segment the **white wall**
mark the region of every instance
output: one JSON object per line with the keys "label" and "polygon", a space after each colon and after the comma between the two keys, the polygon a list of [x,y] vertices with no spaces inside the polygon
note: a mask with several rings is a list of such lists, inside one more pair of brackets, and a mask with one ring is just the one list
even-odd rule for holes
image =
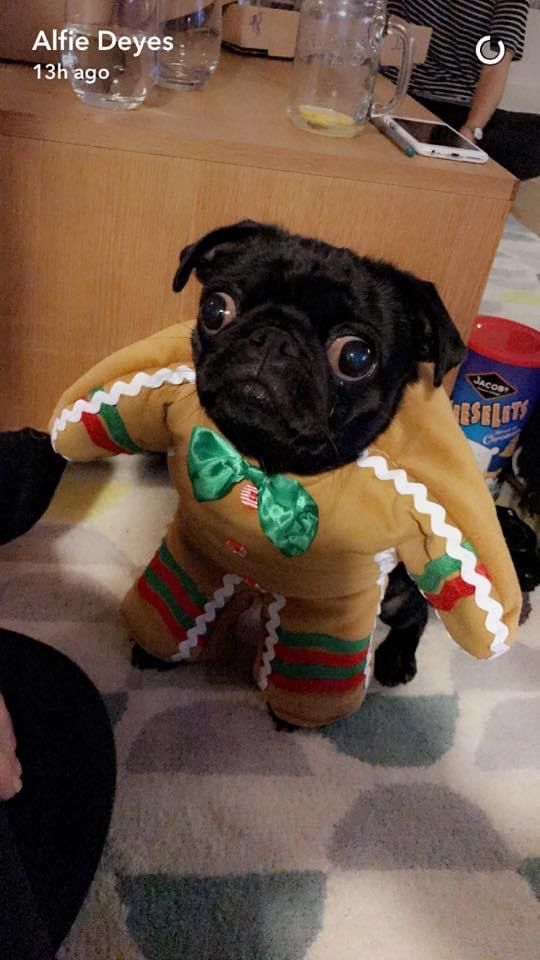
{"label": "white wall", "polygon": [[505,109],[540,113],[540,9],[530,9],[524,58],[511,66],[508,85],[501,106]]}

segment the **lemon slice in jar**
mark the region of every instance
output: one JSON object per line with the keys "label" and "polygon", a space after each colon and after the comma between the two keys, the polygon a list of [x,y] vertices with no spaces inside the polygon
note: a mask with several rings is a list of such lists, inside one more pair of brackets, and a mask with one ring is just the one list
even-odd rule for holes
{"label": "lemon slice in jar", "polygon": [[333,126],[350,127],[354,127],[354,121],[352,117],[343,113],[327,108],[317,107],[301,104],[296,107],[297,113],[309,124],[315,127],[326,128]]}

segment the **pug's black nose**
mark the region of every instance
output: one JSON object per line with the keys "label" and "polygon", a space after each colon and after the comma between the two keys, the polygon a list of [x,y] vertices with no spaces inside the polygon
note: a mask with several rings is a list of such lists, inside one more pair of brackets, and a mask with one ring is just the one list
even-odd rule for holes
{"label": "pug's black nose", "polygon": [[271,353],[283,357],[290,359],[298,359],[301,354],[299,343],[285,331],[275,327],[257,329],[249,335],[249,341],[259,350],[264,350],[267,355]]}

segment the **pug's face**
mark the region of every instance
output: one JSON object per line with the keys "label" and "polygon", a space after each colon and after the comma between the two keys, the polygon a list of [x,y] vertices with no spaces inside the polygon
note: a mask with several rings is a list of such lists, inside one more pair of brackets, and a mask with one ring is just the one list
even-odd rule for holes
{"label": "pug's face", "polygon": [[212,232],[182,252],[173,289],[182,289],[194,267],[203,286],[193,344],[199,400],[211,419],[242,454],[254,457],[267,472],[313,474],[337,468],[355,459],[389,424],[400,403],[405,387],[416,379],[419,361],[432,361],[435,365],[434,382],[439,385],[444,374],[464,357],[464,346],[433,286],[389,266],[312,239],[291,235],[276,227],[248,221]]}

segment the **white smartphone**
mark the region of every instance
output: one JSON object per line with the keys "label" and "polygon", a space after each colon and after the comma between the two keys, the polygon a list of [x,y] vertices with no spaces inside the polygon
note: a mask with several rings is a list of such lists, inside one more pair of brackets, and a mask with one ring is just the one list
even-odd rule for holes
{"label": "white smartphone", "polygon": [[392,116],[385,119],[389,126],[401,135],[407,143],[413,147],[417,153],[423,156],[477,163],[485,163],[489,159],[486,153],[451,127],[442,121],[435,121]]}

